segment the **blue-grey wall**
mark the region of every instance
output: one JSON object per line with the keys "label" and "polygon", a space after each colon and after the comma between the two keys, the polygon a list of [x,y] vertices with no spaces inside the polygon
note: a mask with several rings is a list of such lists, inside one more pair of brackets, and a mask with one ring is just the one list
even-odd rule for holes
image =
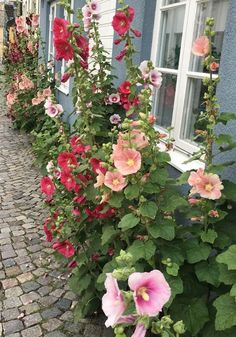
{"label": "blue-grey wall", "polygon": [[[220,74],[221,80],[217,88],[217,96],[219,101],[220,107],[221,112],[231,112],[236,114],[236,0],[230,0],[230,2],[227,20],[225,33],[223,45],[223,49],[221,57],[220,70]],[[226,127],[222,126],[217,127],[217,133],[226,133],[232,135],[236,141],[236,121],[231,121]],[[236,160],[236,149],[216,156],[216,162],[222,162]],[[236,182],[236,165],[224,169],[223,178],[231,180]]]}

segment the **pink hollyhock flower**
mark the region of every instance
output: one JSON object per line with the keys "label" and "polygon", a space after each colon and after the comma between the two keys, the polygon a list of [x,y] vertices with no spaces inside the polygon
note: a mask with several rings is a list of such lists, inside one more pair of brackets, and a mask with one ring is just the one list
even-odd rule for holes
{"label": "pink hollyhock flower", "polygon": [[96,176],[96,181],[97,181],[94,185],[95,188],[98,188],[104,185],[105,179],[105,175],[101,172],[99,172],[97,178]]}
{"label": "pink hollyhock flower", "polygon": [[46,167],[47,172],[50,173],[54,170],[54,164],[52,160],[50,161],[49,161]]}
{"label": "pink hollyhock flower", "polygon": [[89,7],[93,14],[98,14],[100,12],[101,8],[100,4],[99,4],[98,0],[91,0],[90,4],[89,2]]}
{"label": "pink hollyhock flower", "polygon": [[141,273],[136,272],[130,275],[128,282],[130,289],[134,291],[133,295],[137,312],[140,315],[146,315],[152,317],[156,316],[162,310],[163,306],[167,303],[170,298],[171,294],[171,290],[164,276],[161,272],[157,270],[152,270],[154,271]]}
{"label": "pink hollyhock flower", "polygon": [[130,19],[128,18],[124,12],[117,12],[113,18],[112,24],[113,28],[119,35],[123,35],[129,30],[130,26]]}
{"label": "pink hollyhock flower", "polygon": [[149,145],[149,141],[145,134],[139,130],[132,130],[131,133],[131,143],[136,145],[137,149],[142,149]]}
{"label": "pink hollyhock flower", "polygon": [[102,301],[102,309],[105,314],[107,317],[105,324],[106,327],[112,326],[116,324],[124,312],[126,308],[126,304],[125,304],[123,296],[119,288],[117,281],[112,275],[111,273],[108,273],[107,276],[105,283],[105,287],[107,291],[105,295],[103,296]]}
{"label": "pink hollyhock flower", "polygon": [[88,32],[91,27],[91,19],[89,18],[83,18],[84,29],[86,33],[87,32]]}
{"label": "pink hollyhock flower", "polygon": [[120,101],[120,94],[118,93],[114,94],[109,95],[108,100],[110,103],[119,103]]}
{"label": "pink hollyhock flower", "polygon": [[65,188],[69,191],[73,190],[76,186],[76,182],[74,178],[74,176],[67,172],[63,172],[65,171],[61,172],[61,175],[60,179],[61,183],[65,186]]}
{"label": "pink hollyhock flower", "polygon": [[33,42],[32,41],[28,41],[27,45],[27,49],[31,52],[29,53],[33,53],[34,49],[33,48]]}
{"label": "pink hollyhock flower", "polygon": [[208,174],[205,173],[200,183],[197,185],[196,186],[197,193],[199,193],[202,198],[213,200],[219,199],[221,196],[221,190],[224,188],[220,179],[218,175],[210,173]]}
{"label": "pink hollyhock flower", "polygon": [[207,36],[201,36],[195,40],[193,44],[192,51],[192,52],[194,55],[203,57],[207,55],[209,53],[210,49],[210,42]]}
{"label": "pink hollyhock flower", "polygon": [[39,23],[39,15],[33,14],[32,17],[32,21],[31,19],[32,23],[33,28],[34,27],[38,27]]}
{"label": "pink hollyhock flower", "polygon": [[7,101],[7,104],[10,106],[14,104],[16,100],[17,97],[15,93],[14,94],[8,93],[6,97]]}
{"label": "pink hollyhock flower", "polygon": [[71,34],[68,30],[68,27],[69,23],[67,20],[57,17],[54,19],[53,26],[53,31],[54,43],[56,40],[60,40],[64,42],[68,40],[69,37],[70,39]]}
{"label": "pink hollyhock flower", "polygon": [[112,190],[117,192],[123,190],[125,186],[126,188],[127,183],[125,180],[125,179],[121,173],[119,172],[113,172],[107,171],[109,172],[106,172],[104,181],[104,185],[108,187]]}
{"label": "pink hollyhock flower", "polygon": [[128,95],[131,93],[131,88],[130,90],[131,84],[129,81],[124,81],[119,87],[118,89],[121,94]]}
{"label": "pink hollyhock flower", "polygon": [[47,176],[46,176],[41,179],[41,189],[42,193],[46,194],[48,196],[52,196],[54,194],[55,190],[55,186],[52,180]]}
{"label": "pink hollyhock flower", "polygon": [[190,205],[196,205],[200,203],[202,201],[200,199],[190,198],[189,197],[188,202]]}
{"label": "pink hollyhock flower", "polygon": [[114,166],[118,169],[119,173],[125,176],[131,174],[133,174],[139,171],[141,167],[141,155],[137,150],[133,149],[125,149],[120,151],[121,150],[116,151],[114,159]]}
{"label": "pink hollyhock flower", "polygon": [[65,256],[66,258],[70,258],[70,257],[74,256],[75,252],[74,246],[72,244],[69,240],[66,240],[66,241],[54,243],[53,245],[53,249],[57,251],[61,254]]}
{"label": "pink hollyhock flower", "polygon": [[141,71],[143,79],[144,78],[145,79],[149,78],[150,70],[150,69],[148,65],[149,61],[145,61],[147,60],[144,61],[140,64],[139,69]]}
{"label": "pink hollyhock flower", "polygon": [[38,101],[38,98],[33,98],[32,101],[32,105],[36,106],[40,104],[41,103],[39,99]]}
{"label": "pink hollyhock flower", "polygon": [[69,152],[63,152],[59,154],[57,161],[58,161],[58,165],[64,170],[66,171],[70,171],[70,170],[75,168],[78,164],[77,160],[74,154]]}
{"label": "pink hollyhock flower", "polygon": [[162,83],[162,75],[158,70],[156,67],[155,69],[151,70],[149,74],[149,78],[152,85],[157,88],[159,89]]}
{"label": "pink hollyhock flower", "polygon": [[53,103],[52,102],[50,97],[47,99],[46,100],[44,106],[45,109],[47,109],[52,106]]}
{"label": "pink hollyhock flower", "polygon": [[212,211],[208,211],[210,212],[208,213],[210,217],[217,218],[219,217],[219,214],[217,210],[210,210]]}
{"label": "pink hollyhock flower", "polygon": [[51,104],[45,111],[45,112],[49,117],[53,118],[57,116],[63,112],[63,107],[59,104]]}
{"label": "pink hollyhock flower", "polygon": [[200,168],[196,171],[198,172],[191,172],[189,177],[188,180],[188,184],[191,186],[195,186],[200,183],[204,175],[204,170],[201,168]]}
{"label": "pink hollyhock flower", "polygon": [[89,5],[86,5],[82,7],[82,12],[84,19],[88,19],[91,20],[93,13]]}
{"label": "pink hollyhock flower", "polygon": [[153,125],[154,124],[156,120],[155,116],[151,115],[148,117],[148,120],[149,124]]}
{"label": "pink hollyhock flower", "polygon": [[117,114],[115,114],[111,116],[110,119],[111,124],[119,124],[121,121],[121,117]]}
{"label": "pink hollyhock flower", "polygon": [[51,89],[49,86],[47,89],[46,87],[43,91],[43,95],[45,98],[51,96],[52,92],[51,93]]}
{"label": "pink hollyhock flower", "polygon": [[56,51],[56,60],[61,60],[63,59],[67,61],[72,60],[74,55],[74,51],[72,46],[71,45],[68,41],[60,40],[54,40],[54,44]]}
{"label": "pink hollyhock flower", "polygon": [[147,330],[145,326],[142,324],[138,323],[136,327],[134,332],[131,337],[145,337],[146,335]]}
{"label": "pink hollyhock flower", "polygon": [[210,70],[214,72],[218,70],[219,67],[219,63],[215,62],[212,62],[210,65]]}

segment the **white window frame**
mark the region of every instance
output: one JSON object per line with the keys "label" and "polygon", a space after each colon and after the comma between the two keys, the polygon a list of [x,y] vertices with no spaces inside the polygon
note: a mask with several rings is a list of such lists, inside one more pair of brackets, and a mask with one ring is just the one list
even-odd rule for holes
{"label": "white window frame", "polygon": [[[66,95],[69,95],[70,89],[70,77],[65,83],[61,83],[59,87],[58,86],[58,90]],[[66,62],[63,58],[61,66],[61,72],[60,70],[61,76],[65,73],[66,67]],[[67,21],[68,19],[68,14],[66,10],[64,10],[64,17]],[[70,17],[70,22],[73,22],[74,18],[74,14],[71,14]],[[71,0],[71,7],[73,11],[74,9],[74,0]]]}
{"label": "white window frame", "polygon": [[[170,151],[172,166],[183,172],[192,169],[194,169],[205,166],[204,162],[199,160],[194,161],[187,164],[182,164],[191,157],[192,154],[198,151],[198,146],[181,138],[182,125],[184,114],[185,103],[188,87],[188,79],[191,78],[202,79],[205,77],[210,76],[204,73],[189,71],[191,59],[191,52],[193,41],[195,24],[195,20],[197,12],[197,6],[201,3],[211,1],[209,0],[186,0],[169,5],[162,6],[164,2],[161,0],[157,0],[155,17],[153,38],[152,42],[151,59],[155,65],[158,57],[159,49],[161,28],[161,16],[162,12],[173,8],[177,8],[181,6],[185,6],[185,16],[183,26],[183,31],[178,69],[172,69],[157,67],[164,74],[170,74],[177,75],[177,80],[175,94],[175,100],[173,109],[172,122],[171,126],[173,130],[170,135],[175,139],[174,147],[172,151]],[[157,129],[163,132],[164,128],[157,126]],[[213,75],[213,78],[217,78],[219,75]]]}
{"label": "white window frame", "polygon": [[[56,16],[57,6],[57,2],[55,1],[50,4],[49,19],[49,32],[48,30],[49,37],[48,42],[49,40],[48,47],[48,61],[52,60],[54,62],[55,55],[55,51],[54,44],[52,38],[53,21]],[[54,7],[54,17],[52,17],[52,11]],[[54,67],[53,68],[54,70]]]}

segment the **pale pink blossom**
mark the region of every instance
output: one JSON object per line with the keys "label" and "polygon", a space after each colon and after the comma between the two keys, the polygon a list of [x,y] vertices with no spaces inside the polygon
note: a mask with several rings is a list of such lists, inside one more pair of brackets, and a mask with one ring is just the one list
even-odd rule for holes
{"label": "pale pink blossom", "polygon": [[150,69],[148,65],[148,62],[150,61],[144,61],[140,64],[139,69],[141,71],[142,75],[143,78],[146,79],[148,78],[150,73]]}
{"label": "pale pink blossom", "polygon": [[6,97],[7,100],[7,104],[9,107],[15,103],[17,96],[15,93],[11,94],[12,93],[8,93]]}
{"label": "pale pink blossom", "polygon": [[35,106],[39,105],[41,103],[39,99],[38,101],[38,98],[33,98],[32,101],[32,105]]}
{"label": "pale pink blossom", "polygon": [[171,294],[171,290],[164,276],[159,270],[154,270],[150,272],[140,273],[136,272],[130,275],[128,282],[130,289],[134,291],[134,299],[137,312],[140,315],[145,315],[153,317],[159,314],[165,304],[169,301]]}
{"label": "pale pink blossom", "polygon": [[210,65],[210,70],[214,72],[218,70],[219,67],[219,63],[215,62],[212,62]]}
{"label": "pale pink blossom", "polygon": [[112,190],[117,192],[123,190],[125,186],[126,188],[127,183],[125,179],[121,173],[119,172],[113,172],[107,171],[105,175],[104,184],[104,185],[108,187]]}
{"label": "pale pink blossom", "polygon": [[114,92],[113,94],[109,95],[108,100],[108,102],[112,104],[115,103],[119,103],[120,101],[120,94],[118,93],[115,94]]}
{"label": "pale pink blossom", "polygon": [[83,19],[84,28],[85,32],[88,32],[91,27],[91,19],[86,17],[85,17]]}
{"label": "pale pink blossom", "polygon": [[219,214],[217,210],[212,210],[211,211],[210,210],[208,214],[210,217],[217,218],[219,217]]}
{"label": "pale pink blossom", "polygon": [[39,23],[39,15],[35,14],[33,14],[32,17],[32,26],[34,27],[38,27]]}
{"label": "pale pink blossom", "polygon": [[93,13],[89,5],[86,5],[82,7],[82,12],[84,19],[91,19],[93,14]]}
{"label": "pale pink blossom", "polygon": [[46,88],[43,90],[43,96],[45,97],[49,97],[52,93],[50,87]]}
{"label": "pale pink blossom", "polygon": [[59,104],[51,104],[45,111],[45,113],[49,116],[53,118],[53,117],[57,117],[59,115],[63,112],[63,107]]}
{"label": "pale pink blossom", "polygon": [[131,143],[134,144],[135,144],[136,148],[140,150],[148,146],[149,145],[149,141],[145,134],[139,130],[136,129],[131,131]]}
{"label": "pale pink blossom", "polygon": [[127,175],[133,174],[139,171],[141,167],[141,155],[137,150],[128,148],[129,149],[120,150],[116,151],[114,158],[114,165],[122,175],[126,176]]}
{"label": "pale pink blossom", "polygon": [[110,119],[111,124],[119,124],[121,120],[121,117],[117,114],[115,114],[111,116]]}
{"label": "pale pink blossom", "polygon": [[91,0],[89,4],[89,7],[93,14],[99,14],[99,13],[101,9],[101,7],[98,1],[99,0]]}
{"label": "pale pink blossom", "polygon": [[201,56],[201,57],[205,56],[209,53],[210,49],[210,42],[207,36],[201,36],[195,40],[193,44],[192,51],[193,54],[197,56]]}
{"label": "pale pink blossom", "polygon": [[189,204],[192,205],[196,205],[200,203],[201,201],[201,199],[189,198],[188,201]]}
{"label": "pale pink blossom", "polygon": [[142,324],[138,323],[136,327],[134,332],[131,337],[145,337],[146,335],[147,330],[145,326],[143,325],[145,324]]}
{"label": "pale pink blossom", "polygon": [[100,171],[99,170],[98,176],[96,178],[97,181],[94,185],[95,188],[98,188],[104,185],[105,177],[105,175]]}
{"label": "pale pink blossom", "polygon": [[31,53],[33,54],[34,50],[33,46],[33,42],[32,41],[28,41],[27,46],[27,48],[30,52]]}
{"label": "pale pink blossom", "polygon": [[102,301],[102,309],[106,316],[108,317],[105,323],[106,328],[107,327],[115,325],[125,311],[126,307],[123,296],[119,288],[117,281],[112,275],[111,273],[108,273],[107,276],[105,283],[105,287],[107,291],[105,295],[103,296]]}
{"label": "pale pink blossom", "polygon": [[152,85],[157,88],[159,89],[161,87],[162,81],[162,75],[158,70],[157,68],[153,69],[152,69],[149,74],[149,79]]}
{"label": "pale pink blossom", "polygon": [[218,175],[217,174],[209,173],[205,173],[203,169],[198,169],[197,172],[191,172],[190,176],[188,180],[189,185],[193,187],[192,188],[190,192],[191,195],[197,193],[203,198],[214,200],[219,199],[221,196],[221,190],[224,188],[220,179]]}
{"label": "pale pink blossom", "polygon": [[46,99],[44,106],[45,109],[48,109],[52,104],[51,98],[49,97],[50,98]]}

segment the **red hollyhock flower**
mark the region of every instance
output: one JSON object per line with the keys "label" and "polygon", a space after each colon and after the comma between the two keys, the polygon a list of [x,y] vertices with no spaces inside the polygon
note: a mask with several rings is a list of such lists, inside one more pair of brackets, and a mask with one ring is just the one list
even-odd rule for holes
{"label": "red hollyhock flower", "polygon": [[54,244],[53,245],[53,249],[57,251],[63,255],[67,258],[68,258],[72,257],[75,253],[75,250],[72,244],[69,240],[67,240],[62,242],[58,242]]}
{"label": "red hollyhock flower", "polygon": [[68,268],[69,268],[73,269],[77,267],[77,265],[78,265],[76,261],[72,261],[68,264]]}
{"label": "red hollyhock flower", "polygon": [[62,77],[61,78],[61,82],[64,83],[68,81],[70,77],[70,74],[68,73],[64,73]]}
{"label": "red hollyhock flower", "polygon": [[120,35],[122,35],[126,33],[130,27],[130,22],[131,22],[129,18],[128,18],[124,12],[117,12],[113,18],[112,25],[114,30]]}
{"label": "red hollyhock flower", "polygon": [[74,154],[69,152],[63,152],[61,153],[60,153],[57,160],[58,162],[58,164],[63,170],[68,171],[69,171],[77,166],[78,164],[77,160]]}
{"label": "red hollyhock flower", "polygon": [[56,60],[60,60],[64,59],[67,61],[72,60],[74,55],[74,51],[71,45],[68,41],[60,40],[54,40],[54,44],[56,52]]}
{"label": "red hollyhock flower", "polygon": [[131,88],[131,83],[129,81],[125,81],[119,86],[118,91],[122,94],[128,95],[131,93],[130,86]]}
{"label": "red hollyhock flower", "polygon": [[80,209],[78,207],[74,207],[76,208],[73,208],[72,213],[74,216],[80,216],[81,214]]}
{"label": "red hollyhock flower", "polygon": [[137,37],[141,37],[142,35],[140,31],[138,30],[133,29],[131,28],[132,33]]}
{"label": "red hollyhock flower", "polygon": [[67,190],[71,191],[72,190],[76,187],[76,182],[74,178],[70,173],[66,172],[62,172],[61,175],[61,183],[65,186]]}
{"label": "red hollyhock flower", "polygon": [[127,52],[127,49],[124,49],[115,57],[117,61],[122,61],[125,56]]}
{"label": "red hollyhock flower", "polygon": [[68,30],[67,28],[68,28],[69,23],[67,20],[57,17],[54,19],[53,28],[53,33],[54,41],[56,40],[60,40],[67,41],[71,34]]}
{"label": "red hollyhock flower", "polygon": [[52,234],[51,230],[48,228],[48,226],[49,220],[47,219],[44,224],[43,227],[44,232],[46,236],[46,241],[51,242],[53,237]]}
{"label": "red hollyhock flower", "polygon": [[133,7],[129,6],[128,9],[128,18],[130,22],[130,24],[133,20],[135,15],[135,9]]}
{"label": "red hollyhock flower", "polygon": [[88,61],[87,60],[89,56],[89,45],[88,38],[87,40],[84,36],[80,35],[78,35],[74,38],[76,38],[76,43],[78,47],[80,50],[80,55],[83,59],[84,61]]}
{"label": "red hollyhock flower", "polygon": [[91,158],[90,163],[92,167],[93,172],[97,174],[99,174],[100,171],[103,175],[104,174],[107,172],[107,169],[103,167],[102,162],[102,161],[95,158]]}
{"label": "red hollyhock flower", "polygon": [[86,200],[85,196],[78,196],[74,198],[73,201],[82,205],[85,204]]}
{"label": "red hollyhock flower", "polygon": [[54,194],[55,190],[55,186],[52,180],[47,176],[46,176],[41,179],[41,189],[42,193],[43,193],[50,197]]}

